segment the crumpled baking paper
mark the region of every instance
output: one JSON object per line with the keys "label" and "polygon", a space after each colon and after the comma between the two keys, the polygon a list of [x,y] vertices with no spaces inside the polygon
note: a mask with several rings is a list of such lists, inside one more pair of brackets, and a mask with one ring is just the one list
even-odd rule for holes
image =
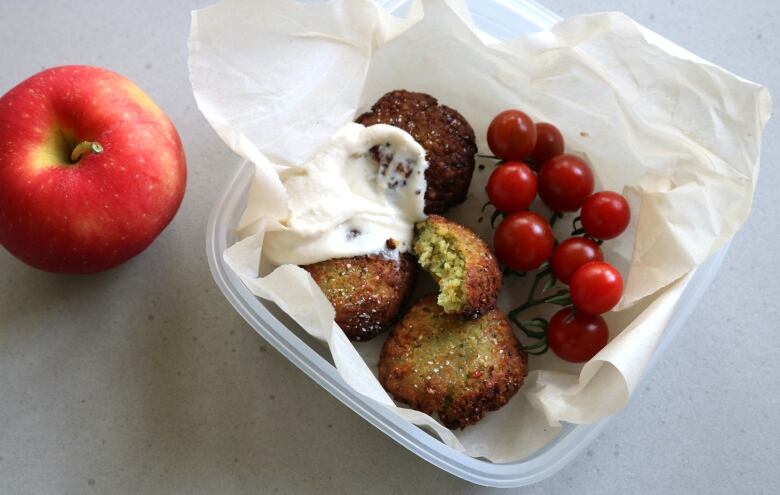
{"label": "crumpled baking paper", "polygon": [[[256,165],[246,210],[236,230],[240,240],[223,255],[253,293],[280,306],[308,332],[327,343],[340,375],[357,391],[432,432],[454,449],[502,463],[526,457],[557,436],[561,422],[592,423],[623,408],[642,374],[693,271],[731,237],[747,218],[759,167],[760,136],[772,108],[767,90],[698,58],[619,13],[584,15],[564,20],[547,31],[497,43],[475,27],[464,4],[455,0],[416,1],[402,18],[394,16],[369,0],[338,0],[305,4],[290,0],[229,0],[193,13],[189,43],[191,83],[200,110],[227,145]],[[538,121],[554,122],[564,134],[568,151],[583,155],[594,168],[598,189],[618,190],[628,197],[634,216],[626,234],[605,244],[605,256],[621,270],[627,283],[618,311],[606,315],[611,331],[611,342],[587,364],[566,364],[551,354],[531,358],[527,383],[508,405],[462,431],[449,431],[430,416],[394,404],[375,378],[377,359],[384,337],[357,346],[348,341],[333,320],[333,309],[306,271],[288,264],[260,274],[263,233],[280,227],[287,214],[286,195],[277,173],[288,165],[305,162],[340,126],[351,121],[381,95],[395,88],[426,92],[460,111],[475,129],[481,151],[486,152],[485,131],[492,116],[507,108],[521,108]],[[492,238],[488,222],[479,220],[489,168],[476,172],[468,200],[447,215],[475,229],[485,239]],[[527,297],[528,280],[508,279],[498,303],[508,310]],[[568,225],[558,226],[558,238],[565,237]]]}

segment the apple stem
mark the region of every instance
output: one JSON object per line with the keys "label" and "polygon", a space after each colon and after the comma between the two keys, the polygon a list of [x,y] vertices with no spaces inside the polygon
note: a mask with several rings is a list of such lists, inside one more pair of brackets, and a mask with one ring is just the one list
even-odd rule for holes
{"label": "apple stem", "polygon": [[94,153],[98,154],[103,152],[103,148],[101,144],[97,142],[83,141],[74,147],[71,153],[71,160],[74,164],[79,161],[84,154]]}

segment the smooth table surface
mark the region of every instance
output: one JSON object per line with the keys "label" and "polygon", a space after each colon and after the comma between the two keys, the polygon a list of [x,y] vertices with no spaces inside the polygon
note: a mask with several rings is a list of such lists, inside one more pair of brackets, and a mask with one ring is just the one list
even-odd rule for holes
{"label": "smooth table surface", "polygon": [[[34,271],[0,251],[0,494],[43,494],[446,493],[484,493],[492,490],[470,485],[422,461],[358,417],[265,344],[232,309],[213,284],[204,254],[204,232],[210,209],[238,162],[197,111],[188,80],[185,49],[191,10],[211,2],[0,2],[0,94],[43,67],[82,62],[114,69],[139,83],[170,115],[180,131],[189,162],[188,195],[175,221],[145,253],[117,269],[89,277],[56,276]],[[552,478],[516,493],[776,493],[780,470],[780,334],[778,249],[780,124],[771,120],[764,138],[761,174],[751,217],[735,239],[720,274],[670,350],[648,376],[627,407],[580,457]],[[595,0],[586,3],[589,11],[620,10],[693,52],[747,78],[767,85],[776,97],[780,94],[780,15],[775,0],[730,1],[667,0],[648,2]],[[585,4],[571,0],[546,0],[547,6],[564,17],[582,12]]]}

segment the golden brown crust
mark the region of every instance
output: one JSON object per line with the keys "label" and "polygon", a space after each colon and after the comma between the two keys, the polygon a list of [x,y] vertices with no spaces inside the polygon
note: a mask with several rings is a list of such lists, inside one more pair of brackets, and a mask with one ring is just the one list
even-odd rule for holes
{"label": "golden brown crust", "polygon": [[425,213],[442,213],[465,200],[473,174],[477,149],[473,130],[466,120],[456,110],[438,103],[436,99],[430,95],[402,90],[397,90],[385,94],[372,106],[370,111],[359,116],[355,122],[368,126],[375,124],[386,124],[398,127],[409,133],[425,150],[429,167],[426,172],[427,189],[425,196]]}
{"label": "golden brown crust", "polygon": [[[417,224],[414,229],[417,235],[413,248],[418,257],[420,253],[418,242],[422,229],[432,229],[436,236],[446,238],[450,249],[456,251],[465,264],[465,274],[463,278],[462,286],[464,301],[458,312],[464,320],[476,318],[495,307],[500,289],[502,285],[502,277],[498,262],[487,244],[474,232],[468,228],[438,215],[429,215],[426,220]],[[434,278],[441,284],[438,276],[433,274]]]}
{"label": "golden brown crust", "polygon": [[407,253],[395,259],[381,255],[374,255],[334,259],[304,266],[332,304],[336,312],[335,320],[350,340],[357,341],[369,340],[388,328],[397,320],[401,309],[413,288],[417,270],[414,258]]}
{"label": "golden brown crust", "polygon": [[450,428],[463,428],[478,421],[489,411],[496,410],[506,404],[522,385],[527,372],[527,359],[504,314],[496,308],[476,320],[464,321],[453,315],[448,315],[436,304],[435,296],[429,295],[418,301],[394,327],[382,350],[378,367],[380,382],[395,399],[428,414],[437,413],[443,424]]}

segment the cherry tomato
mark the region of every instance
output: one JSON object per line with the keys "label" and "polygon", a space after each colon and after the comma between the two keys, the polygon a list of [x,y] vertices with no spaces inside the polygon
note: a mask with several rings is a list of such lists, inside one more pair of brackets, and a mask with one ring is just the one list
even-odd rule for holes
{"label": "cherry tomato", "polygon": [[487,186],[488,198],[495,208],[505,213],[510,213],[527,209],[536,196],[537,188],[537,181],[535,175],[528,165],[521,162],[506,162],[495,169],[490,176]]}
{"label": "cherry tomato", "polygon": [[582,237],[572,237],[559,244],[553,254],[551,261],[552,268],[556,278],[567,285],[576,270],[586,263],[592,261],[603,261],[603,254],[596,242]]}
{"label": "cherry tomato", "polygon": [[571,362],[584,362],[589,360],[593,357],[607,344],[609,337],[608,326],[601,316],[587,314],[580,311],[573,312],[573,308],[569,306],[560,310],[550,319],[547,331],[548,342],[550,347],[557,356],[564,360]]}
{"label": "cherry tomato", "polygon": [[585,161],[575,155],[563,154],[546,161],[540,170],[538,178],[538,192],[540,197],[547,206],[554,210],[564,212],[575,211],[580,208],[585,201],[592,193],[594,185],[594,179],[592,171]]}
{"label": "cherry tomato", "polygon": [[581,219],[584,230],[592,237],[605,240],[614,238],[621,234],[628,226],[630,218],[630,208],[625,198],[616,192],[608,191],[602,191],[589,196],[582,206]]}
{"label": "cherry tomato", "polygon": [[569,287],[571,300],[577,309],[589,314],[602,314],[612,309],[620,300],[623,290],[623,281],[619,272],[611,264],[601,261],[591,261],[578,268],[570,278]]}
{"label": "cherry tomato", "polygon": [[507,110],[498,114],[490,123],[487,134],[488,145],[494,155],[505,160],[521,160],[527,157],[534,149],[537,139],[537,132],[531,117],[518,110]]}
{"label": "cherry tomato", "polygon": [[536,145],[530,156],[540,166],[550,159],[563,153],[564,149],[564,139],[558,128],[551,124],[547,123],[536,123],[537,138]]}
{"label": "cherry tomato", "polygon": [[554,245],[554,236],[548,222],[538,214],[528,211],[520,211],[508,215],[499,225],[494,234],[494,251],[499,261],[511,269],[521,271],[527,271],[535,269],[551,256]]}

